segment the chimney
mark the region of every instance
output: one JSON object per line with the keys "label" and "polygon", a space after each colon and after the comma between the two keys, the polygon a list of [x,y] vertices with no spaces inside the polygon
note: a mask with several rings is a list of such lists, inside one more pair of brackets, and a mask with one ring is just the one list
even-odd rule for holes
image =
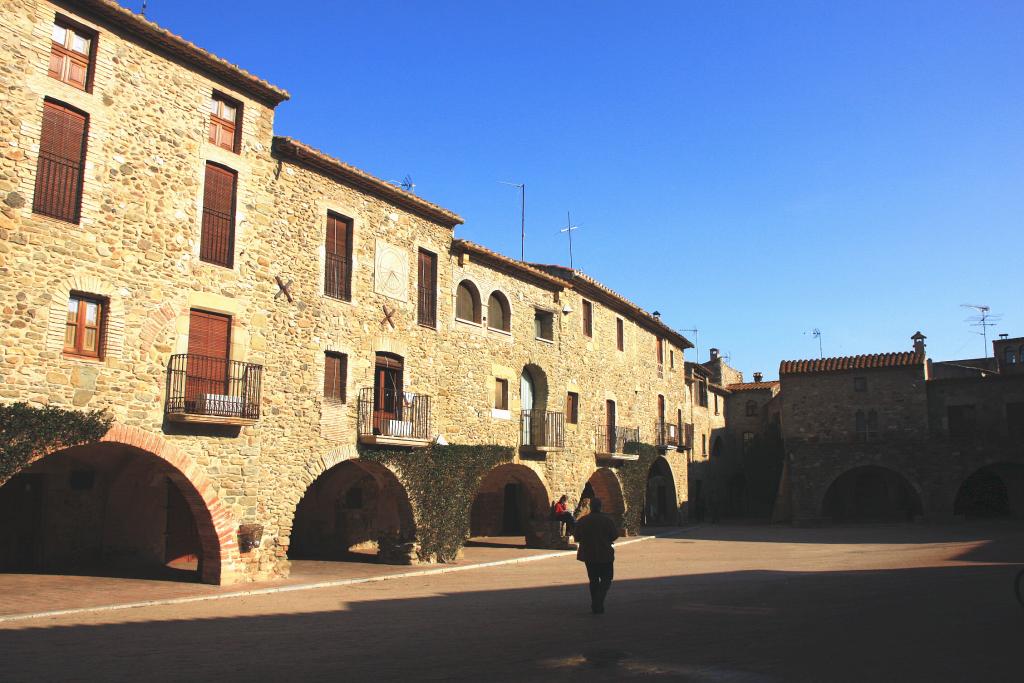
{"label": "chimney", "polygon": [[653,315],[654,318],[660,322],[660,319],[661,315],[659,311],[653,311],[652,315]]}
{"label": "chimney", "polygon": [[762,382],[763,374],[760,372],[754,372],[753,374],[754,382],[756,383],[760,383]]}
{"label": "chimney", "polygon": [[715,348],[711,348],[710,351],[710,360],[713,361],[719,358],[719,349]]}
{"label": "chimney", "polygon": [[998,335],[1000,340],[1003,340],[1008,338],[1008,333],[999,333],[999,335]]}
{"label": "chimney", "polygon": [[925,353],[925,345],[924,341],[926,338],[919,330],[910,338],[914,341],[913,346],[914,352],[923,356]]}

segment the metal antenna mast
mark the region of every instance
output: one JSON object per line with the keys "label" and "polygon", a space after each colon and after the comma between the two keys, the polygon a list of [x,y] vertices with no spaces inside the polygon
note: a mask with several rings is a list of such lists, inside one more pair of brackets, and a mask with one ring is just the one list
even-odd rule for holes
{"label": "metal antenna mast", "polygon": [[572,239],[571,235],[573,231],[580,229],[581,226],[576,226],[572,224],[570,214],[567,210],[567,227],[560,230],[563,233],[568,233],[569,244],[570,270],[574,269],[573,262]]}
{"label": "metal antenna mast", "polygon": [[501,184],[507,185],[518,188],[520,190],[521,198],[521,261],[525,261],[525,183],[513,183],[505,181],[497,181]]}
{"label": "metal antenna mast", "polygon": [[996,325],[1001,317],[1001,314],[990,314],[991,307],[987,305],[982,305],[962,304],[961,307],[973,309],[977,310],[980,314],[968,317],[965,321],[972,327],[979,327],[980,331],[975,333],[983,336],[984,352],[984,357],[988,357],[989,353],[989,349],[987,341],[987,329]]}
{"label": "metal antenna mast", "polygon": [[681,329],[682,332],[693,332],[694,353],[695,351],[696,360],[699,364],[699,347],[697,339],[699,330],[696,328],[692,328],[688,329]]}
{"label": "metal antenna mast", "polygon": [[143,0],[141,8],[141,15],[144,17],[146,13],[148,1],[147,0]]}

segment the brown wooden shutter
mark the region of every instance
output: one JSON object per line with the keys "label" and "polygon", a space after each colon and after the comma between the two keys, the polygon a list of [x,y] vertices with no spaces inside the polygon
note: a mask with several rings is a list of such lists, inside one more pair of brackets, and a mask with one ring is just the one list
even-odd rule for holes
{"label": "brown wooden shutter", "polygon": [[229,268],[233,266],[236,176],[234,172],[211,163],[206,164],[200,256],[201,260]]}
{"label": "brown wooden shutter", "polygon": [[87,116],[50,101],[45,101],[44,106],[33,206],[34,212],[78,224],[80,214],[81,194],[86,145]]}
{"label": "brown wooden shutter", "polygon": [[328,214],[325,244],[325,295],[341,299],[351,301],[351,258],[352,222],[345,218],[332,214]]}
{"label": "brown wooden shutter", "polygon": [[583,329],[584,333],[587,337],[591,337],[593,333],[592,322],[592,303],[585,300],[582,303],[582,311]]}
{"label": "brown wooden shutter", "polygon": [[186,374],[186,404],[195,404],[202,395],[223,395],[227,393],[229,372],[229,352],[231,317],[192,309],[190,313]]}
{"label": "brown wooden shutter", "polygon": [[432,327],[436,325],[436,255],[420,249],[418,261],[418,320],[419,324]]}
{"label": "brown wooden shutter", "polygon": [[343,354],[327,353],[325,357],[324,396],[328,399],[344,403],[346,399],[347,356]]}
{"label": "brown wooden shutter", "polygon": [[617,319],[617,325],[616,329],[617,337],[617,348],[620,352],[624,350],[624,325],[622,319]]}

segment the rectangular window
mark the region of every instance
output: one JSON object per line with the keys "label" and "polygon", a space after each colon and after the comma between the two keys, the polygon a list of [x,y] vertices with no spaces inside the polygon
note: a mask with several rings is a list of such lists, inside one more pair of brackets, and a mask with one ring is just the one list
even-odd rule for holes
{"label": "rectangular window", "polygon": [[66,353],[97,358],[101,358],[104,319],[105,315],[103,300],[72,293],[68,302],[66,327],[63,351]]}
{"label": "rectangular window", "polygon": [[235,205],[237,177],[233,171],[209,162],[206,164],[200,251],[200,260],[229,268],[233,267],[235,216]]}
{"label": "rectangular window", "polygon": [[708,407],[708,392],[707,383],[703,380],[698,381],[698,404],[703,407]]}
{"label": "rectangular window", "polygon": [[349,219],[333,213],[328,213],[326,230],[325,249],[325,280],[324,291],[326,296],[351,302],[351,262],[353,222]]}
{"label": "rectangular window", "polygon": [[231,389],[230,344],[232,320],[230,316],[191,308],[187,345],[188,354],[185,383],[185,405],[188,412],[204,413],[212,406],[222,406]]}
{"label": "rectangular window", "polygon": [[333,352],[325,352],[324,398],[329,401],[340,403],[346,403],[347,365],[347,355]]}
{"label": "rectangular window", "polygon": [[233,152],[238,152],[240,148],[242,104],[219,93],[214,92],[209,104],[210,115],[209,134],[208,139],[210,143]]}
{"label": "rectangular window", "polygon": [[494,408],[498,410],[508,410],[508,379],[496,378],[495,381],[495,387]]}
{"label": "rectangular window", "polygon": [[867,386],[866,377],[854,377],[854,390],[857,392],[864,392],[867,390]]}
{"label": "rectangular window", "polygon": [[583,333],[588,338],[593,336],[593,311],[592,302],[583,299],[582,304],[582,315]]}
{"label": "rectangular window", "polygon": [[702,456],[706,456],[707,454],[707,438],[706,434],[702,434]]}
{"label": "rectangular window", "polygon": [[714,412],[716,415],[720,414],[719,396],[716,392],[714,395]]}
{"label": "rectangular window", "polygon": [[567,392],[565,421],[570,424],[578,424],[579,397],[577,392]]}
{"label": "rectangular window", "polygon": [[436,327],[436,310],[437,256],[432,253],[420,248],[418,258],[418,287],[417,310],[417,320],[420,325],[431,327]]}
{"label": "rectangular window", "polygon": [[79,223],[86,148],[87,116],[51,101],[45,101],[44,106],[33,205],[33,212],[73,223]]}
{"label": "rectangular window", "polygon": [[674,350],[670,350],[669,353],[669,366],[670,370],[675,368],[674,359]]}
{"label": "rectangular window", "polygon": [[622,318],[617,318],[616,322],[617,348],[620,351],[624,351],[624,324]]}
{"label": "rectangular window", "polygon": [[535,337],[542,340],[553,341],[553,313],[535,308],[535,318],[534,322],[535,332]]}
{"label": "rectangular window", "polygon": [[50,62],[48,72],[49,76],[81,90],[89,90],[91,85],[91,76],[95,53],[94,49],[96,34],[63,20],[58,20],[52,25]]}
{"label": "rectangular window", "polygon": [[656,360],[659,365],[662,365],[664,361],[664,350],[663,341],[661,337],[656,337]]}

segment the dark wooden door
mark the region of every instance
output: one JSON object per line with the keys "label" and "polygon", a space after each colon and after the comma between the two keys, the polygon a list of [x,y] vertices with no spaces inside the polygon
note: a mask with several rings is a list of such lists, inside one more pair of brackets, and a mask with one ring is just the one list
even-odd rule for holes
{"label": "dark wooden door", "polygon": [[200,555],[200,545],[197,527],[193,514],[186,500],[176,485],[169,478],[166,482],[167,494],[165,552],[165,563],[170,566],[182,569],[197,569]]}
{"label": "dark wooden door", "polygon": [[222,396],[228,393],[229,353],[231,318],[227,316],[198,310],[191,310],[188,346],[188,360],[186,374],[186,407],[192,411],[196,411],[201,396],[208,394]]}
{"label": "dark wooden door", "polygon": [[44,474],[20,474],[11,479],[7,484],[0,488],[0,571],[24,571],[41,569],[43,564],[43,553],[42,530],[43,526]]}
{"label": "dark wooden door", "polygon": [[400,358],[388,355],[378,354],[376,360],[374,394],[374,411],[373,426],[375,434],[387,434],[388,420],[402,420],[403,382],[403,365]]}
{"label": "dark wooden door", "polygon": [[615,402],[611,400],[606,400],[606,421],[608,445],[608,452],[612,453],[616,452],[616,409]]}

